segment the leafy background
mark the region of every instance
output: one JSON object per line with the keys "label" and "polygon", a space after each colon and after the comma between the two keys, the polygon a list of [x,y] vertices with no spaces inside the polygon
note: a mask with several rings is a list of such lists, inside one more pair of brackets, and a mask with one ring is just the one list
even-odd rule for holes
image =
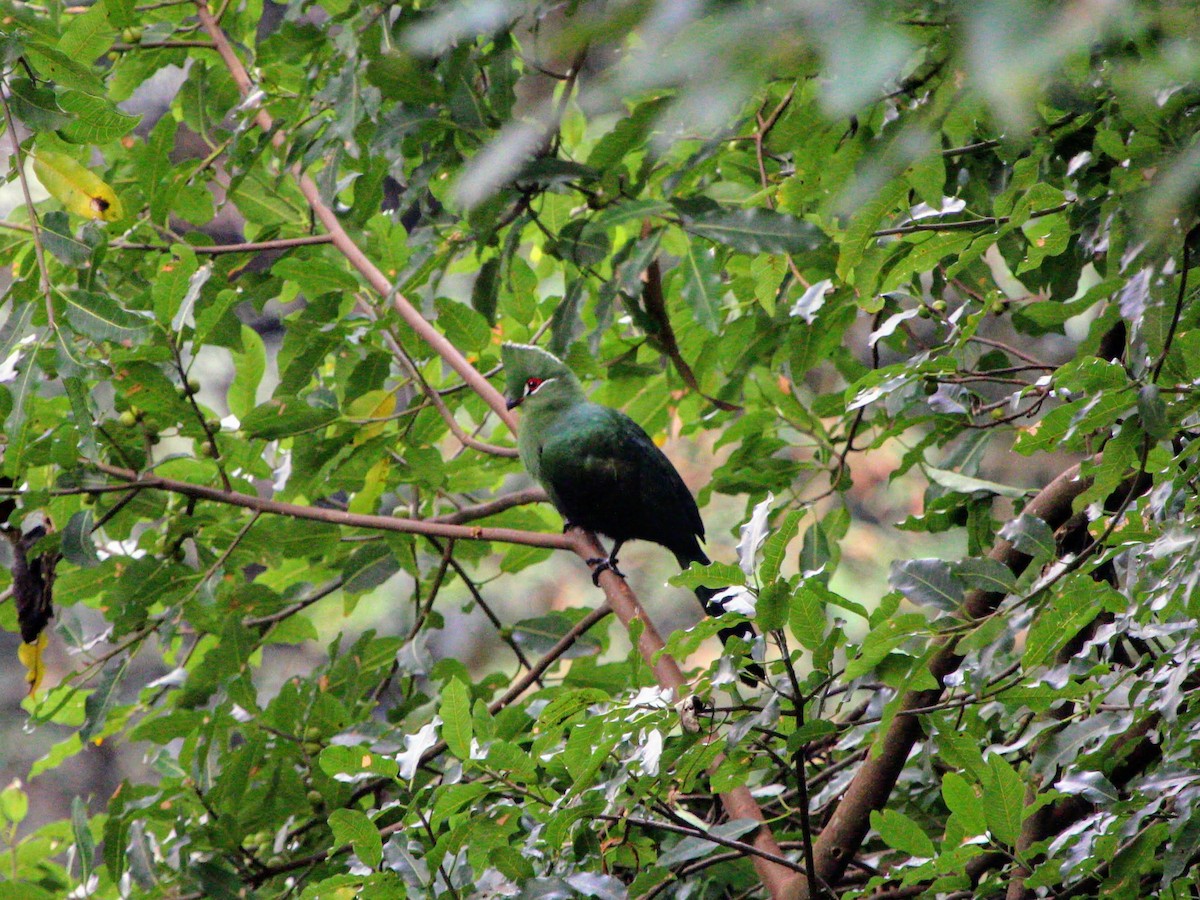
{"label": "leafy background", "polygon": [[[1193,896],[1195,855],[1195,460],[1196,308],[1187,276],[1195,252],[1197,19],[1188,4],[1044,3],[221,4],[104,0],[88,6],[0,3],[8,183],[0,252],[7,274],[0,348],[8,563],[58,560],[42,687],[24,697],[14,589],[0,608],[11,669],[0,812],[11,896],[601,896]],[[631,582],[707,710],[693,732],[659,687],[674,683],[632,649],[643,630],[596,625],[592,607],[631,599],[608,577],[599,594],[519,469],[495,393],[500,340],[537,341],[565,357],[601,401],[622,408],[662,440],[701,502],[716,566],[674,579],[656,547],[630,549]],[[771,686],[741,689],[683,588],[699,582],[742,589],[766,638]]]}

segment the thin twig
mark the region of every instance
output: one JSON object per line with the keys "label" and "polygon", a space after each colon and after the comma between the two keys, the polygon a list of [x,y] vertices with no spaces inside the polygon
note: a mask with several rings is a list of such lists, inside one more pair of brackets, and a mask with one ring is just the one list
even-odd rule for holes
{"label": "thin twig", "polygon": [[[216,255],[234,253],[253,253],[266,251],[288,249],[302,246],[319,245],[332,243],[332,237],[328,234],[320,234],[264,241],[223,244],[205,246],[189,245],[190,249],[198,255]],[[170,252],[170,246],[157,244],[143,243],[114,242],[108,247],[120,250]]]}
{"label": "thin twig", "polygon": [[143,489],[156,489],[271,514],[330,523],[350,527],[469,540],[494,541],[554,549],[576,550],[576,543],[567,536],[504,528],[453,525],[427,520],[353,513],[340,510],[286,503],[236,491],[228,492],[221,489],[133,471],[103,463],[91,463],[93,467],[107,475],[140,485]]}
{"label": "thin twig", "polygon": [[50,278],[41,236],[41,227],[24,170],[23,156],[7,97],[9,89],[7,80],[0,75],[0,100],[13,152],[13,163],[22,192],[24,201],[30,220],[30,229],[34,245],[36,261],[39,269],[40,289],[45,299],[48,326],[56,328],[56,322],[52,299]]}

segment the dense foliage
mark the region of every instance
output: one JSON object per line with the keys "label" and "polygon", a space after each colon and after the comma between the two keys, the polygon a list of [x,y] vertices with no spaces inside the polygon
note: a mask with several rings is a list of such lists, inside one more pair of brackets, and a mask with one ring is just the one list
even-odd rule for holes
{"label": "dense foliage", "polygon": [[[0,2],[10,212],[0,231],[0,261],[9,271],[0,341],[8,595],[0,625],[32,642],[20,654],[34,680],[58,645],[69,663],[23,702],[28,730],[66,735],[21,778],[47,781],[98,743],[129,748],[149,765],[110,797],[81,792],[68,815],[31,830],[25,784],[0,792],[5,897],[671,896],[1195,896],[1198,822],[1196,418],[1200,323],[1188,270],[1196,261],[1200,44],[1191,6],[1132,2],[712,3],[221,3],[98,1],[90,5]],[[747,691],[724,659],[705,666],[717,626],[706,620],[667,639],[704,707],[682,714],[616,624],[584,608],[532,609],[530,580],[565,543],[551,507],[530,502],[496,394],[500,341],[538,342],[564,357],[599,399],[714,456],[702,512],[732,496],[745,523],[737,555],[674,581],[736,589],[764,634],[771,685]],[[918,509],[886,512],[904,531],[928,535],[929,558],[895,560],[885,592],[845,575],[844,554],[887,556],[861,527],[878,509],[863,482],[884,477],[923,489]],[[461,623],[442,597],[465,584],[468,608],[505,598],[494,660],[433,653]],[[392,607],[373,630],[344,632],[316,647],[316,665],[277,666],[320,637],[314,618],[385,597]],[[747,786],[770,825],[728,816],[719,801]],[[562,570],[591,604],[588,570],[575,559]],[[37,637],[49,595],[56,619]]]}

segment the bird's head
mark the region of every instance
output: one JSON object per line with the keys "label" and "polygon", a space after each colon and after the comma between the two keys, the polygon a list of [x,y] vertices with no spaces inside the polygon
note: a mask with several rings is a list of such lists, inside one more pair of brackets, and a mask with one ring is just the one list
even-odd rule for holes
{"label": "bird's head", "polygon": [[507,409],[512,409],[526,403],[528,409],[547,408],[557,405],[564,405],[583,398],[582,387],[573,372],[555,356],[537,346],[509,343],[504,343],[500,349],[507,380],[505,393]]}

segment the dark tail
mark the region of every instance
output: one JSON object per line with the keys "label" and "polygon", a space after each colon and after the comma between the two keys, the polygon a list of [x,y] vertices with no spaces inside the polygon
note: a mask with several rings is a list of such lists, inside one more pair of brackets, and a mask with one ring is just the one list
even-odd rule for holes
{"label": "dark tail", "polygon": [[[729,640],[736,637],[752,645],[757,637],[757,632],[750,622],[744,621],[721,630],[717,633],[723,644],[727,645]],[[724,589],[714,589],[702,586],[695,589],[697,598],[707,614],[713,617],[721,616],[726,610],[719,600],[714,599]],[[751,660],[742,664],[739,677],[747,686],[756,686],[765,681],[767,675],[761,663]],[[676,553],[677,562],[684,570],[694,561],[706,566],[711,560],[697,547],[695,551],[686,554]]]}

